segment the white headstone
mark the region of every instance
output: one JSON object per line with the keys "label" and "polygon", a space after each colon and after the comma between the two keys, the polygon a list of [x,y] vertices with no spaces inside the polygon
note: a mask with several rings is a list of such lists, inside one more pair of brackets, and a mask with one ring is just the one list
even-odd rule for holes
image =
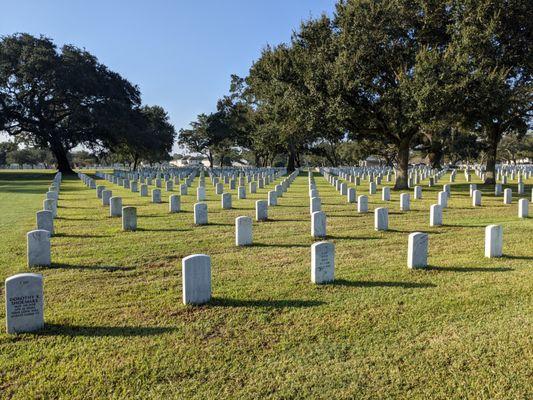
{"label": "white headstone", "polygon": [[45,230],[50,232],[50,236],[54,234],[54,221],[53,214],[51,211],[43,210],[36,213],[36,217],[37,227],[38,230]]}
{"label": "white headstone", "polygon": [[314,243],[311,247],[311,281],[316,284],[321,284],[334,281],[335,257],[335,248],[333,243],[325,241]]}
{"label": "white headstone", "polygon": [[502,251],[503,247],[503,230],[501,225],[490,225],[485,228],[485,257],[490,258],[497,257],[501,257],[503,253]]}
{"label": "white headstone", "polygon": [[472,195],[472,204],[474,207],[479,206],[481,206],[481,191],[476,189],[477,190],[473,190]]}
{"label": "white headstone", "polygon": [[202,254],[195,254],[184,258],[182,261],[182,279],[183,301],[184,304],[192,304],[197,305],[207,303],[211,298],[211,261],[209,256]]}
{"label": "white headstone", "polygon": [[169,212],[172,213],[177,213],[181,211],[181,197],[178,195],[170,195],[169,198]]}
{"label": "white headstone", "polygon": [[22,273],[10,277],[6,279],[5,284],[6,312],[6,328],[8,334],[12,334],[36,331],[44,327],[44,303],[43,280],[42,275],[31,273]]}
{"label": "white headstone", "polygon": [[408,260],[407,264],[409,268],[414,269],[419,268],[423,268],[427,267],[428,241],[428,236],[426,233],[418,232],[414,232],[409,235],[408,246]]}
{"label": "white headstone", "polygon": [[123,231],[135,231],[137,228],[137,218],[136,207],[128,206],[122,208],[122,227]]}
{"label": "white headstone", "polygon": [[400,209],[403,211],[409,211],[410,209],[410,195],[407,193],[404,193],[400,194]]}
{"label": "white headstone", "polygon": [[110,202],[110,198],[112,197],[112,191],[110,190],[104,190],[102,193],[102,205],[105,206],[109,206]]}
{"label": "white headstone", "polygon": [[269,191],[268,194],[268,205],[271,206],[276,206],[277,204],[277,192],[275,191]]}
{"label": "white headstone", "polygon": [[205,203],[195,203],[194,206],[194,224],[199,225],[206,225],[208,222],[208,213],[207,204]]}
{"label": "white headstone", "polygon": [[318,197],[314,197],[310,199],[310,214],[311,214],[317,211],[321,211],[321,199]]}
{"label": "white headstone", "polygon": [[236,246],[244,246],[251,245],[253,240],[252,239],[252,218],[245,216],[240,216],[235,219],[235,228]]}
{"label": "white headstone", "polygon": [[368,197],[365,195],[360,195],[359,197],[358,195],[357,208],[358,212],[360,213],[364,213],[368,212]]}
{"label": "white headstone", "polygon": [[326,215],[323,211],[318,211],[311,214],[311,236],[317,238],[326,237]]}
{"label": "white headstone", "polygon": [[198,186],[197,189],[197,201],[205,201],[206,199],[206,190],[204,186]]}
{"label": "white headstone", "polygon": [[259,221],[266,221],[268,218],[268,202],[265,200],[257,200],[256,203],[256,220]]}
{"label": "white headstone", "polygon": [[148,197],[148,185],[146,184],[142,184],[140,187],[140,196],[143,197]]}
{"label": "white headstone", "polygon": [[379,207],[374,210],[374,218],[375,230],[380,231],[384,231],[388,230],[388,208],[383,207]]}
{"label": "white headstone", "polygon": [[161,201],[161,190],[159,189],[153,189],[152,192],[152,203],[160,203]]}
{"label": "white headstone", "polygon": [[347,202],[350,203],[355,203],[356,201],[356,192],[355,188],[348,188],[347,191]]}
{"label": "white headstone", "polygon": [[441,206],[437,204],[433,204],[430,208],[430,226],[441,226],[442,224],[442,208]]}
{"label": "white headstone", "polygon": [[122,198],[120,197],[115,196],[110,198],[110,216],[113,217],[118,217],[122,215]]}
{"label": "white headstone", "polygon": [[27,255],[28,267],[39,266],[51,266],[51,253],[50,232],[46,230],[34,230],[27,233]]}
{"label": "white headstone", "polygon": [[504,191],[504,204],[511,204],[512,202],[512,191],[510,188],[506,188]]}
{"label": "white headstone", "polygon": [[383,187],[382,190],[382,201],[390,201],[391,196],[390,195],[390,187]]}
{"label": "white headstone", "polygon": [[521,218],[528,218],[528,213],[529,203],[527,199],[523,198],[518,200],[518,217]]}

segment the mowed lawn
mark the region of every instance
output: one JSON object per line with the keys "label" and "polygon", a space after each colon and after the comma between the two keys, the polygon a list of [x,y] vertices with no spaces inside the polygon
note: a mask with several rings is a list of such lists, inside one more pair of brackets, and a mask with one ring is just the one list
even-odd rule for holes
{"label": "mowed lawn", "polygon": [[[316,172],[315,177],[327,217],[327,231],[336,248],[336,283],[319,286],[310,283],[310,224],[307,173],[298,177],[276,207],[269,207],[270,222],[254,223],[254,246],[238,249],[234,244],[234,217],[254,214],[255,200],[265,198],[272,185],[240,201],[233,190],[233,210],[222,210],[210,180],[206,179],[210,225],[195,228],[192,211],[198,178],[182,201],[183,213],[168,214],[168,194],[163,188],[163,204],[150,204],[150,199],[100,180],[128,205],[138,206],[138,232],[121,232],[121,218],[110,218],[108,208],[76,177],[65,177],[61,187],[56,233],[52,240],[52,267],[31,270],[44,275],[46,329],[38,334],[5,335],[5,304],[0,309],[0,397],[18,399],[167,399],[277,398],[360,399],[404,398],[409,399],[533,399],[533,219],[518,219],[516,180],[505,186],[513,188],[513,205],[504,205],[502,197],[494,198],[492,186],[482,186],[474,175],[474,181],[483,192],[483,207],[473,208],[463,173],[459,173],[440,227],[429,227],[429,208],[450,176],[446,175],[434,189],[423,182],[423,200],[411,200],[412,212],[399,212],[399,192],[392,192],[388,232],[375,232],[373,226],[373,208],[383,205],[381,191],[369,197],[370,212],[362,215]],[[40,209],[53,173],[1,172],[0,177],[0,279],[26,270],[26,232],[35,229],[35,212]],[[202,307],[183,306],[181,295],[181,258],[200,252],[212,257],[213,301]],[[408,234],[415,231],[429,232],[429,270],[411,271],[406,267]],[[484,259],[484,227],[496,223],[504,225],[504,258]],[[368,194],[368,181],[357,188],[357,195]],[[533,180],[528,180],[524,197],[530,199]]]}

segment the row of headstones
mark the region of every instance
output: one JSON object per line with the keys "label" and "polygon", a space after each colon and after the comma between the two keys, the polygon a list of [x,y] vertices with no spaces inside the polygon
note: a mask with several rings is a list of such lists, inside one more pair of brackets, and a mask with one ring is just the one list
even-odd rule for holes
{"label": "row of headstones", "polygon": [[[122,229],[125,231],[135,231],[137,228],[137,212],[136,207],[129,206],[125,207],[122,206],[122,198],[117,196],[111,197],[112,193],[110,190],[106,190],[104,186],[100,185],[96,186],[96,196],[102,199],[102,206],[110,205],[110,217],[122,217]],[[267,206],[273,206],[277,204],[277,198],[282,196],[284,192],[297,175],[299,171],[296,171],[287,178],[284,179],[280,185],[276,185],[276,190],[269,192],[269,198],[268,202],[262,200],[256,201],[256,219],[259,221],[267,220],[268,216]],[[194,223],[197,225],[204,225],[208,223],[208,217],[207,204],[198,202],[194,206]],[[181,212],[181,198],[177,195],[171,195],[169,198],[169,213]],[[231,208],[231,193],[224,193],[222,196],[222,208],[225,209]],[[157,203],[161,203],[161,191],[155,188],[152,192],[152,202]],[[205,201],[205,186],[199,186],[197,189],[197,197],[198,201]],[[89,186],[94,186],[90,183],[94,181],[85,174],[79,173],[79,177]],[[200,184],[206,184],[202,180],[203,174],[200,177]],[[246,198],[244,193],[240,198]]]}
{"label": "row of headstones", "polygon": [[[496,166],[496,181],[506,185],[508,180],[514,180],[516,179],[518,183],[523,183],[523,180],[531,178],[533,175],[533,164],[525,164],[521,165],[500,165]],[[486,170],[485,166],[478,165],[474,165],[473,168],[474,173],[484,182],[486,174]],[[465,177],[470,175],[470,168],[465,168]]]}
{"label": "row of headstones", "polygon": [[[43,296],[43,282],[42,275],[38,274],[25,273],[9,277],[6,281],[6,324],[8,333],[18,333],[35,331],[44,327]],[[50,256],[50,234],[46,231],[33,231],[28,234],[28,266],[47,266],[51,265]],[[252,219],[246,215],[235,218],[235,240],[236,246],[247,246],[253,244]],[[122,207],[123,230],[136,230],[136,207]],[[259,199],[256,203],[256,220],[262,221],[267,219],[267,202]],[[199,222],[203,218],[200,214],[202,210],[196,207],[202,203],[196,203],[195,208],[195,221]],[[295,171],[285,180],[288,188],[299,172]],[[90,177],[80,173],[80,178],[90,186]],[[192,275],[198,275],[199,269],[195,272],[185,273],[184,277],[190,281]],[[38,252],[40,257],[38,260],[29,256],[34,252]],[[184,289],[184,303],[186,296],[185,292],[190,293],[189,289]],[[183,287],[191,288],[189,283]],[[204,220],[207,224],[207,212]]]}
{"label": "row of headstones", "polygon": [[51,247],[50,238],[55,234],[54,225],[54,220],[57,216],[57,210],[62,176],[62,172],[57,172],[54,177],[46,193],[43,203],[43,210],[36,212],[36,229],[28,232],[26,236],[27,246],[27,263],[29,267],[39,265],[51,265]]}
{"label": "row of headstones", "polygon": [[[182,263],[182,295],[184,304],[197,305],[209,303],[212,295],[212,285],[211,258],[204,254],[196,254],[183,258]],[[312,244],[311,249],[311,281],[316,284],[332,283],[335,279],[335,246],[332,242],[322,241]],[[408,244],[407,267],[411,269],[423,269],[428,267],[428,250],[429,238],[427,233],[415,232],[409,235]],[[490,225],[485,228],[485,257],[491,258],[503,256],[503,228],[499,225]]]}

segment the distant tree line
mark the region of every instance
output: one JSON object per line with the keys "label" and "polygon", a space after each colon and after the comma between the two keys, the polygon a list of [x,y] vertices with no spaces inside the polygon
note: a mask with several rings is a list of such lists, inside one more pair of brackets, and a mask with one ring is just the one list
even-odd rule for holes
{"label": "distant tree line", "polygon": [[[486,164],[486,183],[494,183],[496,160],[514,158],[520,154],[531,154],[531,137],[526,135],[532,123],[533,11],[531,0],[387,0],[340,0],[333,17],[323,16],[303,22],[289,43],[265,47],[244,78],[232,75],[230,94],[219,100],[214,113],[199,115],[189,128],[180,130],[178,142],[190,151],[204,154],[212,164],[217,156],[221,160],[233,149],[238,149],[255,165],[269,165],[279,156],[285,157],[289,171],[301,165],[304,158],[315,162],[321,159],[333,166],[353,162],[374,154],[398,169],[397,189],[406,188],[409,160],[414,151],[427,158],[437,168],[444,161],[481,160]],[[509,151],[502,151],[503,144]]]}
{"label": "distant tree line", "polygon": [[105,66],[87,51],[70,45],[63,45],[60,50],[48,37],[36,37],[22,33],[0,38],[0,129],[29,148],[18,151],[20,156],[36,149],[49,151],[53,156],[58,169],[63,172],[72,172],[69,153],[80,145],[100,157],[108,156],[128,162],[135,168],[140,161],[158,161],[169,158],[176,134],[167,114],[161,107],[142,105],[139,88]]}

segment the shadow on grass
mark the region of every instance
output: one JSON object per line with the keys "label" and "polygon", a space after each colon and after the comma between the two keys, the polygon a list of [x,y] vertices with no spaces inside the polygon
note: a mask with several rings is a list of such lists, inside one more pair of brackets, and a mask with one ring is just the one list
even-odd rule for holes
{"label": "shadow on grass", "polygon": [[75,238],[98,238],[113,237],[110,235],[101,235],[81,234],[72,234],[60,233],[56,233],[52,236],[55,237]]}
{"label": "shadow on grass", "polygon": [[533,260],[533,256],[516,256],[503,254],[502,258],[506,259],[510,259],[527,260]]}
{"label": "shadow on grass", "polygon": [[342,279],[336,280],[329,285],[337,286],[360,287],[397,287],[406,289],[411,288],[432,288],[437,286],[435,284],[427,283],[405,282],[381,281],[350,281]]}
{"label": "shadow on grass", "polygon": [[38,267],[38,269],[55,269],[78,270],[89,270],[109,272],[122,271],[130,271],[136,269],[133,267],[107,266],[89,265],[76,265],[64,263],[53,263],[48,267]]}
{"label": "shadow on grass", "polygon": [[380,237],[371,237],[351,236],[346,236],[332,235],[328,235],[324,238],[326,239],[330,239],[347,240],[374,240],[383,239]]}
{"label": "shadow on grass", "polygon": [[125,326],[121,327],[101,326],[79,326],[73,325],[51,324],[46,323],[43,330],[33,333],[38,336],[64,336],[101,337],[123,337],[146,336],[160,335],[161,334],[174,331],[176,328],[162,327],[139,327]]}
{"label": "shadow on grass", "polygon": [[249,247],[272,247],[291,248],[308,248],[312,245],[308,244],[278,244],[260,243],[256,243],[254,242],[252,246]]}
{"label": "shadow on grass", "polygon": [[191,229],[187,229],[169,228],[137,228],[137,231],[154,232],[180,232],[191,231]]}
{"label": "shadow on grass", "polygon": [[269,299],[261,300],[248,300],[224,298],[213,298],[208,305],[222,307],[233,307],[237,308],[244,307],[276,308],[280,309],[287,308],[304,308],[320,306],[327,303],[322,301],[310,300],[267,300]]}
{"label": "shadow on grass", "polygon": [[503,272],[514,271],[514,268],[502,267],[446,267],[432,266],[428,266],[427,269],[430,270],[440,271],[447,272]]}

